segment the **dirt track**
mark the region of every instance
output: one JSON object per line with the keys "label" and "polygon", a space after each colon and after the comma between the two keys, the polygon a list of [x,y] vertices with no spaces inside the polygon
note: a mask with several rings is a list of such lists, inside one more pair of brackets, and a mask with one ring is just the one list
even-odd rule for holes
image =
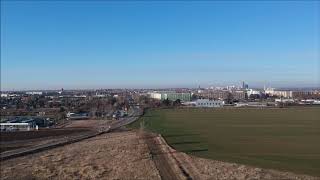
{"label": "dirt track", "polygon": [[183,172],[179,167],[174,159],[170,156],[170,152],[167,152],[164,148],[163,144],[159,141],[159,137],[155,134],[147,133],[140,132],[139,135],[146,143],[149,149],[152,159],[154,162],[157,168],[162,179],[168,180],[173,179],[173,180],[178,179],[187,179],[188,177],[187,175],[183,173]]}

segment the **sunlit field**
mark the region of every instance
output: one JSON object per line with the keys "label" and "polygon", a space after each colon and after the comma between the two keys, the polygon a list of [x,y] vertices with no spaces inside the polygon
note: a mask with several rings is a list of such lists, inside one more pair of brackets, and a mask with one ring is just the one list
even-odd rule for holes
{"label": "sunlit field", "polygon": [[171,109],[153,110],[149,111],[138,121],[130,126],[139,128],[143,123],[144,128],[162,134],[169,144],[176,149],[188,153],[193,154],[197,156],[219,160],[240,163],[262,167],[320,176],[320,108],[257,109],[196,109]]}

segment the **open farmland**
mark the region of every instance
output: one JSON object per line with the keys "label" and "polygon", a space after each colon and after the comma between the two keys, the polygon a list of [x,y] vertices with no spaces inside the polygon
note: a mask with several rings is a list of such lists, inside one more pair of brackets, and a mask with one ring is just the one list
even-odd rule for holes
{"label": "open farmland", "polygon": [[229,108],[229,109],[222,108],[220,109],[168,109],[148,111],[140,120],[130,126],[139,128],[142,124],[146,129],[162,134],[169,144],[177,150],[196,155],[201,157],[225,161],[241,163],[255,166],[320,176],[320,108],[298,108],[276,109],[246,109],[242,108],[238,109]]}

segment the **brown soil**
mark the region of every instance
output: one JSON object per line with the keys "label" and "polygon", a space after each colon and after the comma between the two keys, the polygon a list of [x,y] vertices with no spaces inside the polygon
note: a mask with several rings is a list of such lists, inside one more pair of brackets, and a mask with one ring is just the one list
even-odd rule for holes
{"label": "brown soil", "polygon": [[68,128],[97,128],[110,125],[112,121],[106,120],[74,120],[70,121],[65,127]]}
{"label": "brown soil", "polygon": [[13,141],[26,140],[41,138],[48,137],[58,136],[65,135],[67,136],[68,135],[85,132],[85,131],[89,131],[88,129],[80,128],[68,128],[64,129],[46,129],[35,131],[26,131],[6,132],[1,132],[0,137],[0,141],[3,142]]}
{"label": "brown soil", "polygon": [[38,131],[25,131],[5,132],[1,132],[0,137],[0,152],[4,152],[27,147],[31,147],[42,144],[54,142],[65,138],[66,137],[74,137],[82,134],[86,134],[92,132],[96,132],[99,128],[107,126],[111,123],[110,121],[100,120],[79,120],[75,121],[71,121],[66,125],[62,128],[39,129]]}

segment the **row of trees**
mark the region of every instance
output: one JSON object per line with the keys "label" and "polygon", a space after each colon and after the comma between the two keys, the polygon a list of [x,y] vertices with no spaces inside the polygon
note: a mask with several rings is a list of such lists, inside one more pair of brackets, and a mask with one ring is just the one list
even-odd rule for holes
{"label": "row of trees", "polygon": [[181,101],[182,100],[178,99],[174,101],[168,100],[170,99],[158,100],[149,98],[146,96],[140,96],[138,101],[137,101],[141,106],[151,108],[168,107],[174,107],[181,106]]}

